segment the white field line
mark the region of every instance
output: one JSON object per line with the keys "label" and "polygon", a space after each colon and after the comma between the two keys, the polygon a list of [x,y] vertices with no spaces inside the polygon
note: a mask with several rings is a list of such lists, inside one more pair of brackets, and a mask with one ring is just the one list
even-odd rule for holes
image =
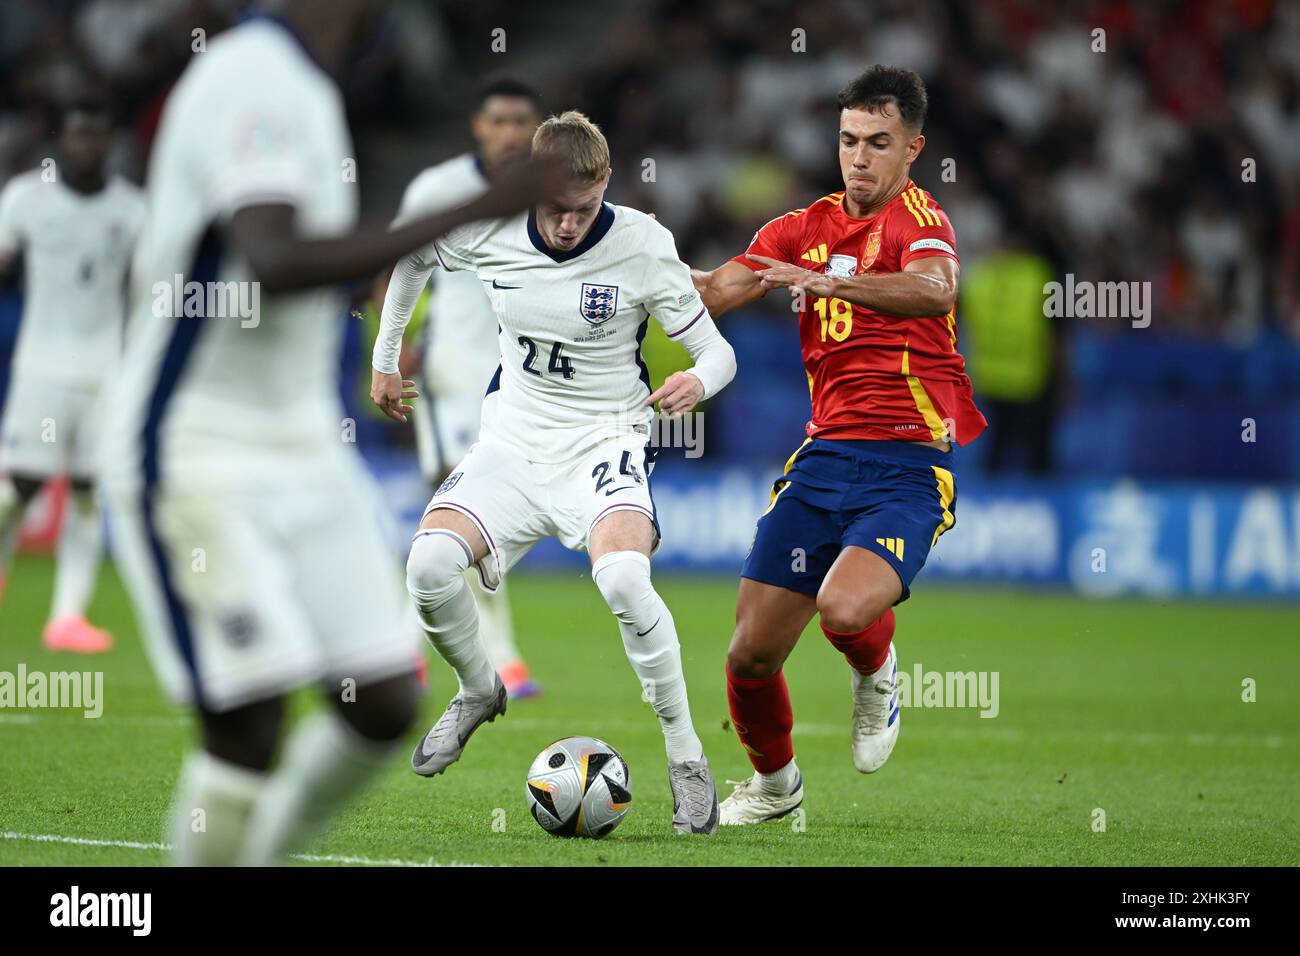
{"label": "white field line", "polygon": [[[95,839],[46,834],[27,834],[0,830],[0,839],[18,841],[166,852],[174,848],[168,843]],[[327,863],[345,865],[407,867],[445,867],[479,866],[480,864],[454,862],[450,863],[439,863],[430,858],[424,860],[380,859],[357,855],[309,854],[290,854],[291,859],[312,863]]]}

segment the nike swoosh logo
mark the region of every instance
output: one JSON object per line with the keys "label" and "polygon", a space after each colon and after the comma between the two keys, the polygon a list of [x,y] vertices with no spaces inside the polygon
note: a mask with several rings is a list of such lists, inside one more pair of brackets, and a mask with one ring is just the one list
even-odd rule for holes
{"label": "nike swoosh logo", "polygon": [[620,486],[620,487],[606,491],[604,495],[609,496],[620,491],[632,489],[635,486]]}
{"label": "nike swoosh logo", "polygon": [[522,287],[516,286],[503,285],[493,278],[492,283],[492,289],[505,290],[518,289]]}
{"label": "nike swoosh logo", "polygon": [[637,632],[636,636],[640,637],[646,635],[655,628],[661,619],[656,619],[656,623],[652,624],[650,628],[643,632]]}

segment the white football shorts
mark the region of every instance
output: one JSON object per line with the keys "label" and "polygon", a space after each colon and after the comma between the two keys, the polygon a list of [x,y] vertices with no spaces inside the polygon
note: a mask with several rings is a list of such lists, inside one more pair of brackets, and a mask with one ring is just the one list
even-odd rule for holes
{"label": "white football shorts", "polygon": [[0,430],[0,473],[47,478],[66,473],[77,479],[90,479],[95,476],[102,407],[99,385],[91,383],[69,383],[17,371],[8,388]]}
{"label": "white football shorts", "polygon": [[151,493],[110,486],[105,488],[118,564],[133,597],[150,656],[164,688],[180,703],[201,702],[208,710],[223,711],[315,682],[339,690],[349,678],[358,686],[414,670],[420,643],[407,608],[400,567],[384,537],[385,516],[376,487],[356,454],[330,454],[309,469],[293,469],[300,482],[254,482],[219,490],[161,482]]}
{"label": "white football shorts", "polygon": [[489,556],[477,566],[485,589],[495,591],[503,577],[540,540],[554,536],[572,551],[586,551],[591,529],[606,515],[623,509],[644,513],[654,525],[657,549],[659,528],[650,488],[649,475],[654,455],[647,436],[631,433],[606,440],[566,462],[550,464],[529,461],[521,450],[494,439],[481,439],[435,492],[424,513],[445,507],[460,512],[472,520],[489,546]]}

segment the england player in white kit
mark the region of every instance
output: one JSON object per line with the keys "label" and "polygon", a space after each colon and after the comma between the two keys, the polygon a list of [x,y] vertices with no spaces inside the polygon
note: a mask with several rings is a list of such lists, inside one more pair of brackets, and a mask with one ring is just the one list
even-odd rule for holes
{"label": "england player in white kit", "polygon": [[70,492],[58,544],[55,589],[50,615],[42,635],[44,645],[50,650],[95,653],[111,649],[111,635],[89,624],[85,617],[102,557],[101,522],[94,480],[103,387],[121,352],[127,269],[144,214],[144,197],[137,187],[118,176],[105,176],[104,163],[112,141],[110,116],[104,105],[88,101],[75,104],[64,113],[57,160],[12,178],[0,194],[0,273],[21,254],[25,265],[24,307],[0,429],[0,587],[2,589],[27,504],[48,480],[68,474]]}
{"label": "england player in white kit", "polygon": [[[166,104],[149,165],[149,214],[134,262],[127,350],[111,403],[103,476],[120,558],[153,663],[168,692],[198,709],[204,745],[185,760],[173,812],[173,838],[179,863],[269,863],[323,823],[381,767],[415,716],[414,648],[381,522],[382,503],[353,445],[345,440],[337,368],[346,309],[333,283],[363,278],[459,224],[524,208],[540,190],[534,170],[515,179],[513,195],[498,189],[455,214],[421,219],[400,229],[355,231],[356,188],[341,172],[354,155],[338,89],[330,74],[382,4],[369,0],[291,1],[278,5],[283,18],[258,17],[219,36],[191,62]],[[319,681],[332,704],[294,727],[273,770],[287,690]],[[192,825],[199,808],[206,826]]]}
{"label": "england player in white kit", "polygon": [[[447,272],[428,268],[433,280],[422,341],[422,399],[414,405],[413,419],[422,473],[433,489],[442,483],[478,438],[483,395],[499,363],[498,325],[489,300],[473,272]],[[509,160],[526,155],[540,119],[540,96],[526,84],[510,78],[498,78],[481,87],[471,123],[476,149],[423,171],[407,187],[397,221],[441,211],[482,195],[493,171]],[[495,592],[484,591],[473,573],[469,575],[479,609],[480,633],[489,655],[511,698],[530,698],[540,692],[516,644],[504,585]],[[397,372],[398,356],[391,356],[383,371]]]}
{"label": "england player in white kit", "polygon": [[[572,178],[567,190],[524,215],[460,228],[398,264],[389,291],[374,367],[384,369],[422,284],[421,271],[433,265],[476,273],[500,326],[501,363],[484,400],[480,439],[432,497],[408,558],[408,586],[431,642],[457,673],[461,690],[412,756],[413,770],[430,777],[456,761],[474,728],[506,711],[506,691],[492,671],[477,632],[477,614],[462,572],[474,564],[489,591],[538,541],[554,535],[568,548],[590,553],[593,580],[617,619],[627,655],[660,720],[665,737],[677,833],[713,833],[718,819],[716,790],[690,716],[674,618],[651,584],[649,559],[659,540],[650,486],[652,402],[662,399],[665,412],[686,411],[724,387],[735,374],[734,352],[712,325],[668,231],[644,213],[602,202],[610,175],[608,146],[598,128],[579,113],[570,112],[543,122],[533,140],[533,154],[567,158]],[[653,393],[639,347],[651,317],[687,349],[697,364]],[[401,385],[396,375],[388,376],[391,393]]]}

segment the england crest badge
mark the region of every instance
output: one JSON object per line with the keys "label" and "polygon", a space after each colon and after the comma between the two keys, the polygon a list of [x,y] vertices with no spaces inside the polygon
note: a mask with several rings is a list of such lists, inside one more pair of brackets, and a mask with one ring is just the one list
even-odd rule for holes
{"label": "england crest badge", "polygon": [[617,307],[618,286],[583,283],[580,304],[580,315],[592,325],[598,325],[606,321],[614,315]]}

